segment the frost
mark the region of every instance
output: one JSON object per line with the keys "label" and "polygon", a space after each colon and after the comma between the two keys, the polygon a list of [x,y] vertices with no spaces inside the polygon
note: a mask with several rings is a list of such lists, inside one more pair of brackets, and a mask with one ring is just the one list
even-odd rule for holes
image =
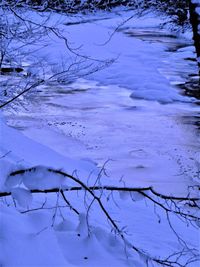
{"label": "frost", "polygon": [[77,228],[77,232],[83,237],[87,237],[88,235],[88,230],[87,221],[86,214],[84,213],[80,213],[79,216],[79,224]]}
{"label": "frost", "polygon": [[123,200],[126,200],[130,198],[130,192],[120,191],[119,194],[120,194],[120,198]]}
{"label": "frost", "polygon": [[17,186],[21,184],[22,182],[22,177],[18,175],[19,176],[9,176],[5,183],[5,185],[9,188],[14,188],[12,187]]}
{"label": "frost", "polygon": [[61,232],[70,231],[74,231],[75,229],[76,228],[74,223],[68,219],[63,221],[62,222],[55,226],[55,228],[56,230]]}
{"label": "frost", "polygon": [[23,166],[21,165],[12,163],[6,160],[0,160],[0,166],[1,174],[1,178],[3,178],[0,182],[3,183],[4,181],[4,185],[8,190],[16,186],[19,186],[22,182],[22,177],[20,175],[14,176],[9,176],[9,174],[19,168],[19,169],[22,168],[23,170]]}
{"label": "frost", "polygon": [[12,180],[12,179],[8,181],[6,181],[6,177],[8,176],[10,172],[12,172],[15,167],[15,164],[12,163],[7,161],[8,160],[1,159],[0,162],[0,175],[1,173],[0,188],[4,185],[5,182],[5,185],[10,186],[16,185],[16,184],[20,183],[20,180],[18,176],[16,179]]}
{"label": "frost", "polygon": [[64,180],[64,178],[60,175],[49,172],[47,167],[39,166],[37,166],[35,171],[35,169],[22,175],[22,180],[25,186],[29,189],[44,189],[55,188],[59,188],[61,187]]}
{"label": "frost", "polygon": [[32,194],[28,190],[21,188],[13,188],[11,192],[13,197],[21,207],[27,207],[31,204],[32,200]]}
{"label": "frost", "polygon": [[141,193],[135,192],[131,192],[131,197],[133,201],[140,201],[144,199],[145,198]]}

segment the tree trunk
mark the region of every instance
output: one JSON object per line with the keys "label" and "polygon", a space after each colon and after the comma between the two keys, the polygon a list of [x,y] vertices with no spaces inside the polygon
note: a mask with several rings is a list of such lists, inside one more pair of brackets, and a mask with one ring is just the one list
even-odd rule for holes
{"label": "tree trunk", "polygon": [[[200,9],[200,0],[190,0],[189,3],[190,17],[190,21],[192,26],[193,32],[193,37],[194,43],[196,50],[198,63],[199,71],[199,75],[200,73],[200,12],[197,11],[197,7],[198,8]],[[199,27],[199,31],[198,29]]]}

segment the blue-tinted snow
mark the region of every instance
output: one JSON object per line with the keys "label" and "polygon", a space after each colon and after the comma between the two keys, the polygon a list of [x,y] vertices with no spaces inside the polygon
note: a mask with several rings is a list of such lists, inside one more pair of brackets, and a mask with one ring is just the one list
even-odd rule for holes
{"label": "blue-tinted snow", "polygon": [[[86,214],[82,213],[78,216],[69,209],[57,206],[58,200],[61,206],[66,204],[57,194],[33,195],[32,203],[27,189],[33,189],[39,182],[39,187],[56,186],[63,182],[61,178],[48,175],[45,166],[57,168],[70,172],[78,168],[80,178],[86,181],[91,171],[97,171],[96,166],[102,166],[106,160],[111,159],[106,166],[109,177],[104,177],[103,182],[117,184],[120,177],[128,185],[136,186],[153,185],[157,190],[170,194],[186,195],[188,185],[193,185],[199,170],[199,136],[194,126],[190,124],[190,118],[198,116],[199,108],[195,106],[193,98],[186,97],[173,85],[184,83],[188,73],[195,72],[195,66],[186,62],[185,57],[193,57],[194,49],[190,46],[180,49],[175,53],[169,52],[166,43],[143,41],[133,35],[147,28],[158,27],[161,21],[149,16],[145,19],[130,21],[122,31],[116,33],[107,45],[100,45],[109,38],[109,34],[121,20],[113,17],[109,20],[70,26],[61,26],[71,42],[75,47],[84,44],[80,52],[101,59],[118,58],[110,68],[84,79],[80,79],[69,85],[53,86],[49,85],[39,88],[38,92],[20,99],[17,105],[13,104],[4,113],[8,124],[17,129],[10,129],[1,118],[1,186],[2,190],[10,190],[17,202],[17,211],[11,198],[7,198],[7,202],[1,202],[0,241],[0,264],[6,267],[13,266],[80,266],[97,267],[124,266],[144,267],[144,260],[131,250],[129,250],[119,238],[111,233],[106,219],[95,202],[90,213],[91,234],[87,237]],[[166,214],[134,193],[132,202],[128,194],[117,194],[105,196],[105,203],[113,217],[121,227],[127,226],[128,232],[127,238],[135,245],[155,255],[164,257],[183,248],[166,221]],[[53,43],[49,42],[45,48],[37,51],[38,58],[47,59],[43,63],[47,67],[61,58],[66,65],[69,56],[74,57],[71,53],[67,52],[61,40],[54,39]],[[172,224],[190,247],[198,249],[198,230],[172,216]],[[86,200],[84,193],[70,192],[67,196],[76,208],[84,212]],[[12,170],[39,165],[35,174],[6,178]],[[21,214],[24,206],[35,209],[34,211]],[[179,74],[184,68],[186,75],[174,75],[174,68]],[[180,38],[180,44],[188,41]],[[191,267],[197,267],[194,262]],[[78,20],[73,17],[71,21]],[[34,72],[30,65],[30,71]],[[53,69],[49,66],[49,72]]]}

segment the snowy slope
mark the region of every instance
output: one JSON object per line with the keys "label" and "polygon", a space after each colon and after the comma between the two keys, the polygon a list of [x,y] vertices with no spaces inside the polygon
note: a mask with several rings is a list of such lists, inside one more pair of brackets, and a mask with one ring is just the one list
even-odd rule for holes
{"label": "snowy slope", "polygon": [[[67,157],[69,154],[75,158],[90,160],[101,166],[107,159],[111,160],[107,165],[109,175],[118,181],[122,176],[126,177],[126,182],[136,185],[145,185],[150,183],[163,189],[162,184],[176,184],[175,191],[183,192],[191,182],[198,172],[199,149],[198,134],[194,127],[191,131],[190,119],[198,120],[198,108],[195,104],[196,100],[191,97],[183,96],[181,90],[176,85],[183,84],[187,81],[188,75],[197,71],[197,67],[194,62],[185,60],[194,57],[194,50],[190,40],[185,39],[160,28],[160,23],[165,21],[150,14],[143,18],[134,17],[123,25],[123,22],[134,13],[127,12],[116,15],[101,13],[96,17],[89,15],[85,18],[74,16],[70,18],[64,16],[60,18],[62,33],[68,38],[69,44],[73,47],[80,47],[79,53],[100,60],[104,59],[117,58],[111,66],[68,85],[49,85],[38,88],[37,94],[33,94],[7,109],[6,114],[9,125],[22,130],[28,137],[48,146]],[[64,67],[68,67],[68,56],[71,60],[76,56],[67,50],[63,41],[51,35],[52,39],[46,47],[37,51],[38,58],[46,59],[50,66],[62,58]],[[103,45],[118,24],[122,24],[119,31],[115,33],[107,44]],[[84,63],[89,61],[98,66],[99,62],[84,59]],[[81,75],[83,71],[81,67],[77,69],[77,75]],[[54,21],[59,20],[56,14]],[[87,22],[80,24],[81,19]]]}
{"label": "snowy slope", "polygon": [[[29,189],[68,186],[72,184],[59,176],[49,174],[45,167],[51,167],[76,175],[87,184],[100,183],[97,179],[99,169],[107,159],[111,159],[106,166],[109,177],[103,176],[101,182],[106,184],[140,186],[153,185],[156,189],[169,194],[186,195],[188,186],[197,183],[199,168],[199,138],[197,129],[189,121],[198,119],[199,109],[195,104],[196,100],[182,95],[180,90],[173,85],[186,82],[187,74],[196,71],[195,65],[184,60],[187,57],[193,57],[193,48],[189,45],[173,53],[169,51],[169,47],[174,49],[173,37],[166,41],[145,41],[135,37],[141,30],[158,28],[161,21],[150,16],[143,20],[136,18],[128,22],[120,32],[116,32],[107,45],[100,45],[109,39],[109,34],[122,19],[120,14],[118,19],[112,15],[110,19],[75,25],[64,25],[65,21],[70,22],[69,18],[62,17],[61,29],[75,48],[82,44],[81,53],[100,59],[116,58],[116,62],[111,66],[84,79],[79,79],[68,85],[48,85],[38,88],[37,94],[33,93],[20,100],[4,110],[5,121],[1,115],[1,142],[0,149],[1,191],[11,191],[15,201],[11,197],[1,198],[0,221],[0,265],[7,267],[12,266],[54,266],[123,267],[130,266],[135,267],[146,266],[146,256],[163,257],[173,254],[176,260],[176,251],[183,251],[181,264],[199,250],[198,225],[193,226],[182,221],[173,214],[169,214],[170,222],[163,210],[137,194],[121,193],[97,192],[109,213],[123,231],[127,232],[126,239],[140,249],[145,250],[144,254],[135,252],[128,244],[123,242],[108,221],[97,202],[93,203],[92,198],[81,191],[64,193],[72,206],[78,210],[79,216],[66,204],[61,195],[56,193],[42,194],[30,194]],[[63,41],[51,35],[51,40],[46,47],[34,54],[45,63],[49,71],[48,76],[52,70],[51,66],[61,60],[67,68],[69,59],[73,62],[75,55],[66,51]],[[37,171],[8,177],[9,172],[38,165]],[[197,215],[199,210],[187,206],[185,210]],[[181,37],[178,42],[181,47],[187,41]],[[93,204],[87,221],[87,210]],[[196,267],[198,262],[191,262],[190,266]],[[81,19],[73,16],[71,22]],[[100,20],[106,14],[99,14]],[[179,71],[184,68],[186,75]],[[193,192],[194,197],[198,196],[198,192]],[[173,67],[177,72],[173,77]],[[7,127],[5,120],[12,128]],[[162,35],[162,29],[157,31]],[[187,248],[182,239],[187,243]]]}

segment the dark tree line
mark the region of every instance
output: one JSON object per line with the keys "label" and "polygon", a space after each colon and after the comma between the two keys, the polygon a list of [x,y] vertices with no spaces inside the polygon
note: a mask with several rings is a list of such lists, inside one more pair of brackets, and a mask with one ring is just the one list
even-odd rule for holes
{"label": "dark tree line", "polygon": [[33,7],[39,7],[59,9],[65,12],[70,11],[75,12],[77,11],[89,9],[89,10],[100,9],[108,10],[114,7],[120,6],[124,6],[134,8],[142,8],[147,9],[153,7],[155,7],[172,15],[179,15],[186,19],[185,14],[185,10],[188,9],[189,4],[189,0],[165,0],[167,1],[161,0],[87,0],[83,1],[79,0],[20,0],[16,1],[8,0],[2,0],[1,2],[6,2],[10,5],[14,4],[19,6],[26,4]]}

